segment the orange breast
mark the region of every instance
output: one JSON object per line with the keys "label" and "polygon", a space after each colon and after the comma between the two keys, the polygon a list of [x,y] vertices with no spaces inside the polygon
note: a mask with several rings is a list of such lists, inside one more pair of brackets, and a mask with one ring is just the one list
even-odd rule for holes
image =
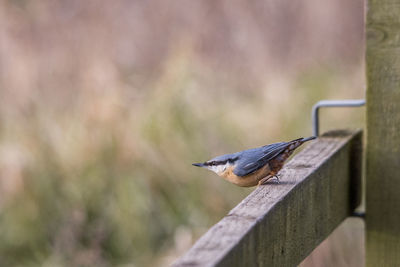
{"label": "orange breast", "polygon": [[246,187],[256,186],[261,179],[269,175],[271,171],[268,164],[265,165],[265,166],[254,172],[248,175],[242,177],[238,176],[233,173],[233,166],[228,167],[224,172],[219,175],[226,180],[239,186]]}

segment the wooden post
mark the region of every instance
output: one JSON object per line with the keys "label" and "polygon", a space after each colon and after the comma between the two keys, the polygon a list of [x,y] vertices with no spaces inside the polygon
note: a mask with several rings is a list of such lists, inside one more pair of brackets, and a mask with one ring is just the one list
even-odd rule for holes
{"label": "wooden post", "polygon": [[367,45],[366,56],[368,89],[367,90],[367,133],[366,190],[366,228],[367,232],[366,257],[367,266],[400,266],[400,0],[369,0],[366,27],[367,33]]}

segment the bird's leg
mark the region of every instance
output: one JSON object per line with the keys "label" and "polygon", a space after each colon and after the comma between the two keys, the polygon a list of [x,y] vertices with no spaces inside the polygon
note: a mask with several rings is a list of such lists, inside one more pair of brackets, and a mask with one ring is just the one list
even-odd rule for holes
{"label": "bird's leg", "polygon": [[263,185],[265,185],[267,182],[269,180],[275,176],[267,175],[269,176],[267,176],[263,178],[258,182],[258,186]]}
{"label": "bird's leg", "polygon": [[270,175],[271,177],[276,179],[278,184],[280,183],[279,177],[278,174],[279,170],[277,171],[276,171],[275,170],[271,172]]}
{"label": "bird's leg", "polygon": [[276,178],[277,182],[280,183],[279,177],[278,174],[276,174],[271,177]]}
{"label": "bird's leg", "polygon": [[280,182],[279,177],[277,173],[273,172],[274,173],[270,173],[270,174],[263,178],[258,182],[258,186],[263,185],[265,185],[270,179],[274,178],[276,179],[278,184],[280,184]]}

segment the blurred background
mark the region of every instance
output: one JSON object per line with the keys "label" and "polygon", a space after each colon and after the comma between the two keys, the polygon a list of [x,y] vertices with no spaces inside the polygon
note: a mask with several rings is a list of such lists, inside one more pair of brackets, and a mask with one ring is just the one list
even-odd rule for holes
{"label": "blurred background", "polygon": [[[217,155],[310,135],[311,131],[310,111],[313,104],[322,99],[364,98],[364,43],[363,34],[364,2],[340,0],[330,1],[216,0],[192,1],[172,0],[56,1],[0,0],[0,266],[166,266],[187,250],[195,240],[253,190],[231,185],[210,172],[192,167],[191,163],[205,160]],[[351,222],[334,232],[333,243],[325,243],[304,262],[303,266],[330,266],[325,260],[330,259],[333,266],[362,266],[360,259],[353,255],[362,250],[362,226]],[[333,128],[360,128],[363,124],[363,109],[322,110],[322,131]]]}

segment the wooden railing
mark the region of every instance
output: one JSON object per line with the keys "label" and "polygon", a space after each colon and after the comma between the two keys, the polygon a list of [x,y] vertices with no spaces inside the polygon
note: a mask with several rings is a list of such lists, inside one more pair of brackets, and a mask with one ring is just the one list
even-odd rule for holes
{"label": "wooden railing", "polygon": [[280,172],[280,183],[271,183],[257,188],[225,217],[205,233],[190,250],[173,264],[173,266],[293,266],[298,264],[340,224],[345,218],[349,216],[360,201],[361,175],[361,153],[362,131],[332,131],[320,137],[295,156]]}
{"label": "wooden railing", "polygon": [[[321,137],[296,156],[282,171],[282,184],[269,184],[256,189],[224,218],[207,232],[188,252],[173,265],[178,266],[293,266],[299,263],[345,218],[349,215],[360,200],[361,132],[336,132]],[[399,173],[400,161],[400,26],[400,0],[389,0],[373,1],[369,0],[366,19],[366,76],[367,84],[366,127],[367,133],[365,169],[366,173],[366,266],[400,266],[400,177]]]}

